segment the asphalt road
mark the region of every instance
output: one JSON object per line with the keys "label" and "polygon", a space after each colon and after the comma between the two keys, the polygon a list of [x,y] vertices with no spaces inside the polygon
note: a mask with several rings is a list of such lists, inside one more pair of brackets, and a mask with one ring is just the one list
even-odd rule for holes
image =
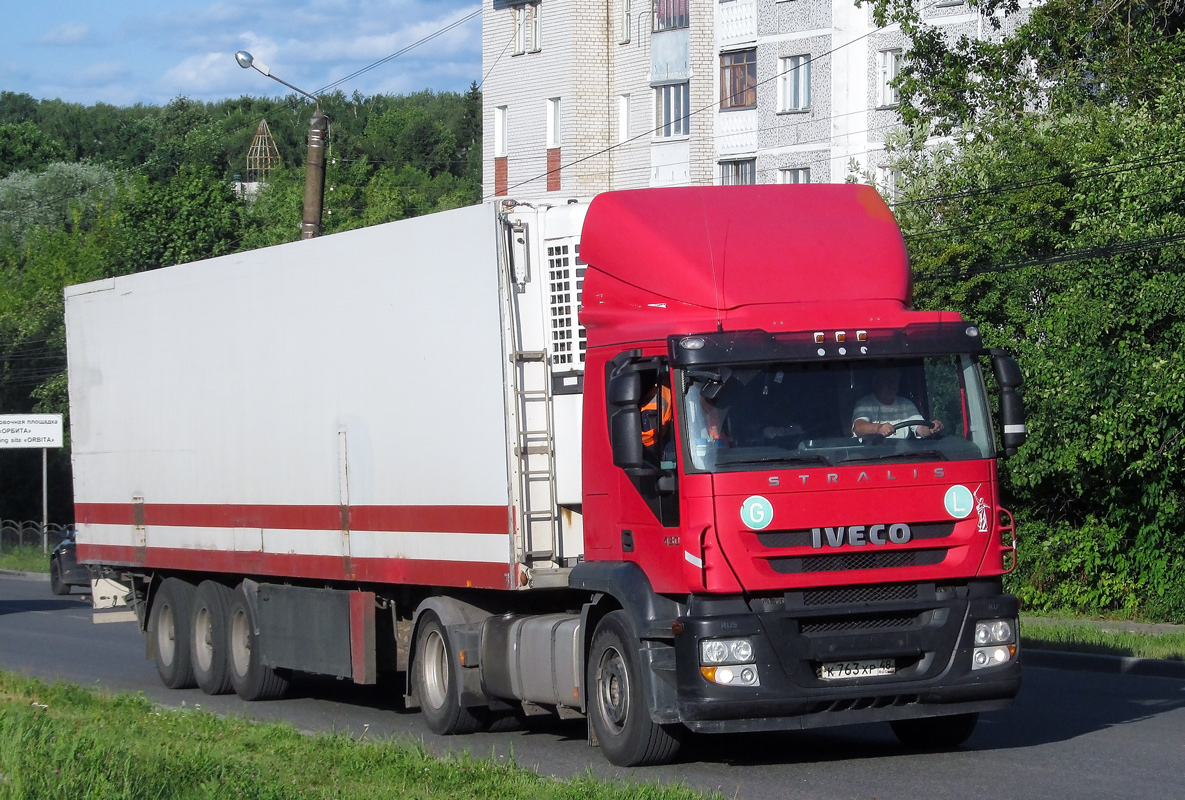
{"label": "asphalt road", "polygon": [[115,691],[138,691],[162,705],[195,707],[267,720],[285,720],[307,731],[347,731],[356,736],[421,739],[434,752],[464,751],[530,766],[547,775],[567,776],[592,772],[597,777],[682,783],[737,798],[893,799],[1021,797],[1025,798],[1179,798],[1185,791],[1185,680],[1034,668],[1026,668],[1023,691],[1011,709],[984,715],[976,732],[960,751],[911,754],[898,745],[887,725],[865,725],[803,733],[696,737],[676,765],[629,770],[612,767],[586,743],[585,723],[534,719],[526,727],[462,737],[437,737],[427,731],[418,713],[402,711],[399,686],[358,687],[331,679],[300,680],[289,700],[247,704],[233,696],[209,697],[197,690],[171,691],[161,686],[135,623],[92,624],[89,606],[81,593],[65,599],[51,596],[47,583],[0,576],[0,668]]}

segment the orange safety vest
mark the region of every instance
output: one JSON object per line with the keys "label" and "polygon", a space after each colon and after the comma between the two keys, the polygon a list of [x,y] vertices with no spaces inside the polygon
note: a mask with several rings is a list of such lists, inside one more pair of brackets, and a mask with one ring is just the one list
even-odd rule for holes
{"label": "orange safety vest", "polygon": [[670,389],[662,385],[659,392],[641,407],[642,421],[642,442],[645,447],[653,447],[657,442],[659,429],[663,428],[670,424],[672,416]]}

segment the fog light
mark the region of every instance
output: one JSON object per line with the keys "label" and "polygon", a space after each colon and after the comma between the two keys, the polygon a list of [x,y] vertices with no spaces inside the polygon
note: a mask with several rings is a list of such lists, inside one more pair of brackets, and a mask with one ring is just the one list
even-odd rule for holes
{"label": "fog light", "polygon": [[719,685],[734,686],[756,687],[760,685],[757,665],[750,664],[728,667],[717,667],[701,666],[700,671],[704,678],[711,682]]}
{"label": "fog light", "polygon": [[972,669],[975,670],[1003,665],[1012,660],[1016,656],[1017,648],[1016,644],[1007,644],[998,646],[978,648],[974,649],[972,660]]}

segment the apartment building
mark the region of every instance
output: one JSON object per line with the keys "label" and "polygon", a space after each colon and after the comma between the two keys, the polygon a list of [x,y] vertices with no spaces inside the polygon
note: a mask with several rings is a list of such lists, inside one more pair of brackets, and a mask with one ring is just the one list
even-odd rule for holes
{"label": "apartment building", "polygon": [[[666,185],[817,182],[843,182],[850,174],[873,175],[886,193],[893,193],[893,175],[884,153],[885,134],[899,122],[897,93],[892,84],[906,57],[907,42],[896,26],[877,28],[869,7],[858,7],[850,0],[483,0],[484,194],[523,197],[587,197],[600,191]],[[923,18],[955,35],[1000,35],[964,0],[921,0]]]}

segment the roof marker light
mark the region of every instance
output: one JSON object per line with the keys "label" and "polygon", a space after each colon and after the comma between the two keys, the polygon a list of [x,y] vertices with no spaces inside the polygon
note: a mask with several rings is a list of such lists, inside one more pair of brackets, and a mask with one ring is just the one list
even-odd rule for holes
{"label": "roof marker light", "polygon": [[861,342],[867,341],[868,337],[867,331],[863,330],[858,330],[856,333],[857,340]]}
{"label": "roof marker light", "polygon": [[842,343],[846,341],[846,332],[842,331],[837,331],[835,334],[835,338],[836,342]]}
{"label": "roof marker light", "polygon": [[970,337],[976,337],[980,335],[980,332],[977,326],[972,325],[968,327],[965,331],[966,335]]}
{"label": "roof marker light", "polygon": [[700,350],[704,348],[705,344],[705,339],[698,337],[684,337],[679,343],[682,348],[688,350]]}
{"label": "roof marker light", "polygon": [[822,332],[814,332],[814,343],[821,344],[825,342],[825,334]]}

